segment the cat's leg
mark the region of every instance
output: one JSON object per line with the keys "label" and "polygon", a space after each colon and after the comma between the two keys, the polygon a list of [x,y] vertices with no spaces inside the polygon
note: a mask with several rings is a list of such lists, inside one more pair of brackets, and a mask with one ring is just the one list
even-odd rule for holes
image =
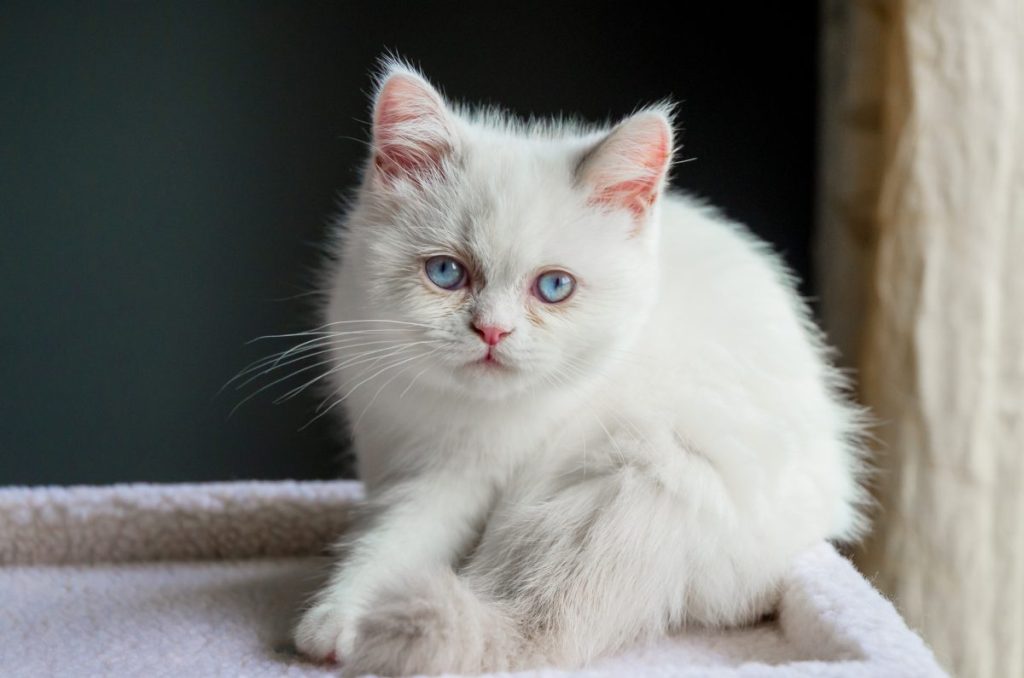
{"label": "cat's leg", "polygon": [[336,566],[327,584],[315,597],[312,604],[302,617],[294,633],[295,644],[302,653],[319,660],[333,655],[342,661],[351,654],[359,618],[377,591],[383,587],[402,580],[411,573],[438,567],[451,567],[476,538],[493,495],[493,489],[483,481],[470,482],[457,474],[422,476],[385,490],[371,500],[352,534],[343,538],[343,556]]}
{"label": "cat's leg", "polygon": [[549,665],[575,667],[637,639],[662,633],[681,619],[686,595],[686,561],[681,557],[684,511],[675,497],[644,471],[626,465],[505,502],[490,519],[482,542],[458,577],[451,570],[423,573],[415,583],[382,593],[362,620],[350,669],[353,674],[398,675],[515,670]]}
{"label": "cat's leg", "polygon": [[507,502],[493,512],[484,538],[466,572],[486,598],[499,600],[517,621],[524,644],[516,670],[541,664],[575,668],[639,642],[660,637],[686,624],[729,625],[753,622],[772,607],[777,596],[770,563],[765,560],[762,573],[751,575],[741,549],[756,551],[757,531],[741,518],[733,498],[714,466],[667,435],[660,438],[649,432],[648,437],[660,444],[621,445],[585,471],[573,468],[528,500]]}
{"label": "cat's leg", "polygon": [[472,583],[449,568],[421,572],[382,590],[361,619],[353,653],[345,662],[345,676],[349,678],[368,674],[390,676],[450,674],[473,674],[506,670],[522,664],[524,645],[513,617],[503,605],[474,589]]}
{"label": "cat's leg", "polygon": [[505,506],[467,574],[486,586],[488,595],[510,606],[524,640],[523,661],[572,668],[646,638],[658,637],[685,618],[689,562],[685,550],[694,546],[690,528],[697,513],[643,465],[616,461],[590,472],[568,474],[541,499]]}

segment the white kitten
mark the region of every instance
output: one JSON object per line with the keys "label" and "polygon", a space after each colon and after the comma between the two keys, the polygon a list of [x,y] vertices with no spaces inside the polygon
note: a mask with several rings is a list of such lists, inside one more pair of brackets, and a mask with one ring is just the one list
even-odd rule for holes
{"label": "white kitten", "polygon": [[673,147],[669,110],[662,105],[642,110],[609,130],[556,123],[517,123],[497,113],[454,109],[412,69],[390,62],[375,98],[372,154],[362,186],[338,233],[340,263],[329,272],[323,332],[311,345],[329,351],[334,404],[344,402],[368,496],[365,517],[345,542],[339,565],[295,631],[299,650],[316,658],[337,656],[352,675],[495,671],[546,665],[574,666],[688,624],[731,625],[751,622],[772,609],[781,577],[795,554],[823,539],[851,540],[863,529],[857,443],[859,415],[838,393],[840,382],[782,263],[755,238],[709,209],[664,190]]}

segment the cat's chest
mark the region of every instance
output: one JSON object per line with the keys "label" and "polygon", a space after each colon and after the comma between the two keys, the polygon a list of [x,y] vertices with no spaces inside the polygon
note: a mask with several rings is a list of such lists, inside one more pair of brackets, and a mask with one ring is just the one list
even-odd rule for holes
{"label": "cat's chest", "polygon": [[478,464],[493,468],[506,466],[511,467],[536,458],[548,457],[564,447],[566,436],[575,428],[571,417],[550,415],[552,413],[512,409],[492,412],[488,408],[464,409],[425,406],[418,408],[389,409],[381,406],[366,414],[354,428],[356,450],[362,463],[374,464],[388,459],[391,463],[414,462],[428,462],[445,465]]}

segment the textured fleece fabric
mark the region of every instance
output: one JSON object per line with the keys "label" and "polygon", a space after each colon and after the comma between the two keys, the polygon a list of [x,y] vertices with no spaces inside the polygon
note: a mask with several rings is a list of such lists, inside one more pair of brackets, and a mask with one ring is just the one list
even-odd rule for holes
{"label": "textured fleece fabric", "polygon": [[[200,485],[130,485],[109,487],[0,489],[0,676],[311,676],[340,674],[339,668],[311,663],[294,654],[288,636],[297,611],[320,582],[330,561],[323,556],[325,546],[344,530],[350,508],[362,493],[353,482],[243,482]],[[564,676],[944,676],[920,638],[908,629],[894,608],[830,546],[823,543],[800,556],[786,580],[777,619],[748,628],[725,630],[690,629],[652,646],[635,649],[576,672],[542,669],[515,675]]]}

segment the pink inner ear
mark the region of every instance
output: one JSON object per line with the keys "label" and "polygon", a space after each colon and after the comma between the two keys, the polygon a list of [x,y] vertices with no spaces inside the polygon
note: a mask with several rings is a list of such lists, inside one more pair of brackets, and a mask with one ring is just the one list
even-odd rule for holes
{"label": "pink inner ear", "polygon": [[616,184],[598,189],[590,200],[594,203],[626,208],[638,219],[642,218],[657,198],[660,175],[652,177],[623,181]]}
{"label": "pink inner ear", "polygon": [[377,99],[374,122],[375,168],[384,179],[408,178],[414,181],[428,173],[439,170],[445,156],[451,149],[450,135],[447,125],[445,107],[439,96],[427,83],[411,75],[400,73],[390,77],[384,85]]}
{"label": "pink inner ear", "polygon": [[629,210],[637,220],[641,219],[658,197],[662,180],[667,167],[671,152],[670,132],[664,121],[660,118],[627,121],[620,129],[614,132],[596,152],[596,157],[590,159],[587,172],[593,190],[590,202]]}

